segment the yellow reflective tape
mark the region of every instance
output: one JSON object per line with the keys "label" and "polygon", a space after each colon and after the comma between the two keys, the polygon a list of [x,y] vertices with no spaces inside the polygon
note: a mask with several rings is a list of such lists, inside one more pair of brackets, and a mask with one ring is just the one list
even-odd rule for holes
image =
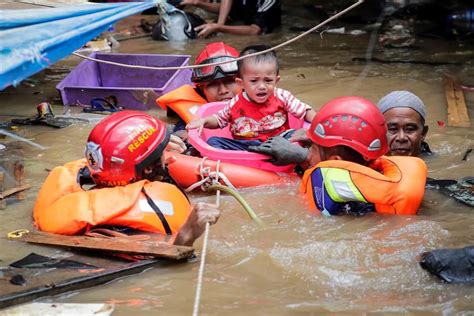
{"label": "yellow reflective tape", "polygon": [[323,176],[325,188],[328,194],[334,202],[339,202],[358,201],[367,203],[366,199],[362,195],[357,187],[352,181],[350,176],[350,172],[347,170],[336,168],[322,168],[321,171]]}

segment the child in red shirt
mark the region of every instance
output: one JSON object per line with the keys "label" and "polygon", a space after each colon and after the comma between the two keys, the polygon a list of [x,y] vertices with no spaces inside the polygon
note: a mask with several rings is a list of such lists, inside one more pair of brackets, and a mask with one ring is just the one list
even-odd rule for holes
{"label": "child in red shirt", "polygon": [[[272,51],[267,53],[243,59],[238,62],[239,72],[236,82],[242,87],[242,92],[233,98],[224,109],[211,116],[192,121],[187,125],[187,129],[215,128],[223,128],[229,124],[233,139],[218,137],[212,137],[208,139],[208,144],[216,148],[232,150],[247,150],[249,146],[257,146],[271,137],[279,135],[288,138],[292,135],[293,130],[290,130],[288,116],[290,114],[298,118],[311,122],[316,113],[310,106],[297,99],[288,91],[275,87],[280,78],[277,55]],[[241,56],[265,50],[269,47],[261,45],[247,47],[242,51]]]}

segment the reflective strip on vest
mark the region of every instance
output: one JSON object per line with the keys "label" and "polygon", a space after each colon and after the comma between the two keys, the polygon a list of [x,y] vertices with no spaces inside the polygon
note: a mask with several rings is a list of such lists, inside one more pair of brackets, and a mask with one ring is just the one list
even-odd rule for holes
{"label": "reflective strip on vest", "polygon": [[[164,215],[170,215],[168,216],[174,215],[174,210],[173,205],[172,203],[168,201],[160,200],[153,199],[153,201],[159,208]],[[139,202],[140,210],[144,212],[152,213],[156,213],[155,212],[146,199],[140,199]]]}
{"label": "reflective strip on vest", "polygon": [[367,201],[355,185],[352,180],[349,171],[347,170],[336,168],[321,168],[322,173],[324,178],[325,188],[328,194],[334,202],[338,202],[357,201],[367,203]]}

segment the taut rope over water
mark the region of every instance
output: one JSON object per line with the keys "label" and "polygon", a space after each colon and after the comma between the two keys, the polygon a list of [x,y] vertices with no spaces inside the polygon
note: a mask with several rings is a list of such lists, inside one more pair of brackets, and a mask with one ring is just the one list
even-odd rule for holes
{"label": "taut rope over water", "polygon": [[197,316],[199,313],[199,309],[201,294],[203,280],[203,276],[205,264],[208,242],[209,229],[210,225],[207,221],[205,228],[203,246],[198,274],[198,278],[197,283],[195,298],[193,310],[193,316]]}
{"label": "taut rope over water", "polygon": [[147,69],[154,70],[171,70],[192,69],[219,65],[236,61],[262,54],[281,48],[309,34],[341,16],[350,11],[364,2],[364,0],[358,0],[357,2],[351,5],[345,9],[335,14],[319,24],[308,30],[291,39],[263,51],[250,54],[243,56],[237,58],[232,60],[212,63],[201,65],[176,66],[172,67],[167,66],[165,67],[157,67],[125,64],[102,60],[90,57],[74,52],[72,54],[81,58],[97,62],[129,68]]}

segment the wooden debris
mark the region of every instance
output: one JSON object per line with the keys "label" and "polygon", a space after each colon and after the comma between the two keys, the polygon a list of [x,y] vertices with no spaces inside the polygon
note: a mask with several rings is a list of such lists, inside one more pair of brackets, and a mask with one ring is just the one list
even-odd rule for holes
{"label": "wooden debris", "polygon": [[[126,262],[122,259],[110,256],[106,258],[82,254],[67,258],[69,259],[94,265],[101,268],[93,270],[59,269],[44,269],[10,268],[2,269],[1,271],[6,280],[0,280],[0,309],[7,307],[32,301],[41,297],[52,296],[95,286],[109,282],[118,278],[138,273],[157,265],[166,265],[170,264],[162,259],[155,259],[143,260],[136,262]],[[26,281],[26,285],[20,286],[11,284],[8,280],[15,275],[22,275]]]}
{"label": "wooden debris", "polygon": [[[4,173],[2,172],[0,172],[0,192],[2,192],[3,194],[4,188]],[[6,208],[6,202],[3,197],[1,198],[0,199],[0,209],[2,209],[2,210]]]}
{"label": "wooden debris", "polygon": [[34,232],[25,232],[9,238],[13,240],[37,244],[52,245],[87,250],[111,252],[115,252],[132,255],[141,255],[178,260],[189,258],[193,254],[194,248],[190,247],[173,245],[168,242],[164,242],[162,236],[158,235],[153,239],[142,241],[120,238],[99,238],[84,236],[74,236],[60,235],[36,231]]}
{"label": "wooden debris", "polygon": [[4,315],[29,315],[33,316],[46,315],[54,316],[67,315],[83,315],[106,316],[112,315],[114,308],[114,304],[94,303],[53,303],[32,303],[19,306],[13,307],[3,311]]}
{"label": "wooden debris", "polygon": [[354,57],[353,56],[352,61],[359,62],[375,62],[389,64],[399,63],[408,64],[418,64],[434,66],[445,65],[460,65],[464,64],[463,62],[443,61],[438,61],[416,60],[395,60],[383,59],[375,57],[368,58],[364,57]]}
{"label": "wooden debris", "polygon": [[[25,178],[25,171],[23,163],[19,161],[16,161],[14,165],[14,176],[16,180],[18,188],[22,186]],[[24,200],[26,196],[24,192],[23,191],[25,190],[19,190],[17,194],[17,199],[20,200]]]}
{"label": "wooden debris", "polygon": [[32,186],[28,184],[24,184],[25,174],[24,166],[22,162],[18,161],[13,164],[13,172],[16,183],[16,186],[12,188],[6,189],[5,180],[5,174],[2,172],[0,172],[0,209],[5,209],[7,205],[6,204],[6,198],[16,193],[17,200],[25,200],[25,195],[24,191],[32,187]]}
{"label": "wooden debris", "polygon": [[[19,194],[28,189],[32,187],[30,184],[25,184],[23,185],[9,189],[6,190],[2,192],[0,192],[0,201],[4,201],[5,198],[16,193],[17,194]],[[25,197],[21,198],[24,199],[24,198]],[[2,176],[3,178],[3,173]]]}
{"label": "wooden debris", "polygon": [[448,107],[447,109],[448,113],[448,126],[459,127],[470,127],[470,121],[466,105],[462,88],[458,82],[454,78],[450,76],[445,76],[445,91]]}

